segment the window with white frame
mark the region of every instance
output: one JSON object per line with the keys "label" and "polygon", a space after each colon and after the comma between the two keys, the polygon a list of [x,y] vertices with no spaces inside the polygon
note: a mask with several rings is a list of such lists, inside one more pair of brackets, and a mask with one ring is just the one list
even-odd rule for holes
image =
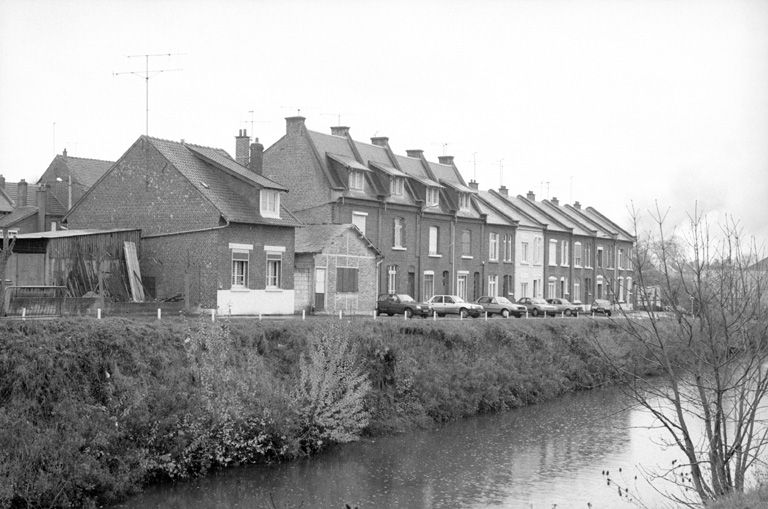
{"label": "window with white frame", "polygon": [[364,186],[364,176],[362,171],[355,170],[351,170],[349,174],[349,188],[355,190],[363,190]]}
{"label": "window with white frame", "polygon": [[617,280],[618,290],[618,300],[621,302],[625,301],[624,300],[624,278],[620,276]]}
{"label": "window with white frame", "polygon": [[528,282],[521,282],[520,295],[520,297],[528,297]]}
{"label": "window with white frame", "polygon": [[464,193],[460,192],[459,195],[459,209],[463,211],[467,211],[470,210],[470,204],[471,202],[469,193]]}
{"label": "window with white frame", "polygon": [[397,273],[398,269],[397,265],[389,265],[387,268],[387,272],[388,276],[387,285],[388,293],[393,294],[397,293]]}
{"label": "window with white frame", "polygon": [[488,295],[495,298],[498,294],[498,275],[488,275]]}
{"label": "window with white frame", "polygon": [[582,244],[579,242],[575,242],[574,245],[574,266],[579,267],[583,266],[582,265]]}
{"label": "window with white frame", "polygon": [[567,286],[567,279],[563,277],[561,277],[560,282],[559,297],[564,298],[565,298],[568,293]]}
{"label": "window with white frame", "polygon": [[529,257],[530,253],[529,252],[529,243],[527,242],[521,242],[521,261],[524,263],[528,263],[530,262]]}
{"label": "window with white frame", "polygon": [[625,263],[624,250],[622,249],[618,249],[617,258],[617,268],[622,269],[626,268],[625,267]]}
{"label": "window with white frame", "polygon": [[471,257],[471,231],[467,229],[462,231],[462,241],[461,239],[462,253],[461,251],[462,256]]}
{"label": "window with white frame", "polygon": [[439,228],[435,226],[429,226],[429,255],[438,255]]}
{"label": "window with white frame", "polygon": [[398,248],[405,248],[405,221],[403,217],[398,217],[394,219],[393,228],[393,247]]}
{"label": "window with white frame", "polygon": [[551,267],[557,264],[557,240],[550,240],[549,245],[549,258],[548,263]]}
{"label": "window with white frame", "polygon": [[541,264],[543,261],[543,239],[540,237],[534,237],[534,251],[533,255],[535,264]]}
{"label": "window with white frame", "polygon": [[467,283],[468,273],[459,273],[457,276],[457,281],[456,294],[460,297],[465,300],[467,299]]}
{"label": "window with white frame", "polygon": [[597,258],[596,262],[597,268],[603,268],[603,261],[604,263],[603,255],[604,251],[602,247],[598,247],[597,250]]}
{"label": "window with white frame", "polygon": [[270,189],[260,189],[260,212],[263,217],[280,218],[280,195],[279,191]]}
{"label": "window with white frame", "polygon": [[513,238],[512,234],[504,234],[502,242],[503,250],[503,262],[513,262]]}
{"label": "window with white frame", "polygon": [[581,300],[580,289],[580,282],[578,281],[574,281],[573,288],[573,296],[574,300]]}
{"label": "window with white frame", "polygon": [[423,300],[427,300],[431,298],[434,294],[434,271],[424,271],[423,292]]}
{"label": "window with white frame", "polygon": [[556,296],[556,278],[554,277],[549,277],[548,279],[547,294],[547,298],[555,298]]}
{"label": "window with white frame", "polygon": [[404,179],[401,177],[391,177],[390,184],[390,191],[391,195],[398,196],[402,196],[404,193]]}
{"label": "window with white frame", "polygon": [[366,226],[367,218],[368,214],[364,212],[353,211],[352,216],[352,223],[360,230],[362,234],[366,234]]}
{"label": "window with white frame", "polygon": [[569,242],[565,240],[564,240],[562,241],[561,242],[561,266],[568,266],[569,264]]}
{"label": "window with white frame", "polygon": [[492,232],[489,235],[489,261],[498,261],[499,250],[498,241],[498,233]]}
{"label": "window with white frame", "polygon": [[231,287],[236,288],[248,288],[248,283],[249,251],[245,249],[232,249],[232,274]]}
{"label": "window with white frame", "polygon": [[439,205],[439,189],[436,187],[427,187],[426,193],[427,203],[428,206],[435,206]]}
{"label": "window with white frame", "polygon": [[590,244],[584,244],[583,249],[584,252],[583,256],[584,262],[584,267],[590,268],[592,267],[591,252],[591,248]]}
{"label": "window with white frame", "polygon": [[278,252],[267,252],[266,257],[266,287],[269,289],[281,288],[282,274],[282,253]]}

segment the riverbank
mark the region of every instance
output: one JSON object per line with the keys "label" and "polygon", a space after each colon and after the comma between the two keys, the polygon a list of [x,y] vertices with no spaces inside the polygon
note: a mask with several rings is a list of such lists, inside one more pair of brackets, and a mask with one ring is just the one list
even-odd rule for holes
{"label": "riverbank", "polygon": [[[504,320],[455,322],[358,320],[342,326],[329,320],[298,322],[173,322],[141,323],[115,319],[4,323],[0,328],[0,447],[0,506],[28,507],[41,505],[67,507],[107,504],[135,492],[145,483],[190,477],[230,465],[285,460],[322,450],[332,436],[341,441],[354,430],[371,436],[427,427],[468,416],[532,404],[569,392],[616,382],[616,373],[597,349],[610,352],[629,369],[644,369],[623,331],[609,320]],[[301,362],[314,338],[327,335],[330,326],[336,327],[332,334],[349,338],[351,364],[338,364],[350,374],[357,368],[368,380],[349,393],[361,399],[365,417],[355,414],[357,428],[350,426],[352,411],[340,411],[323,421],[306,419],[317,402],[298,397],[295,388],[302,378]],[[323,370],[313,372],[323,388]]]}

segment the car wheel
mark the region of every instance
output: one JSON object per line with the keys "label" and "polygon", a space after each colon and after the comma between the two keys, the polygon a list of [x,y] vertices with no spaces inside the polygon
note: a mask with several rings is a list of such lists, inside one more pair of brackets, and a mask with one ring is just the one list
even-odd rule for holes
{"label": "car wheel", "polygon": [[407,320],[408,319],[412,318],[413,314],[413,311],[410,309],[405,309],[404,312],[404,316]]}
{"label": "car wheel", "polygon": [[388,312],[387,315],[391,317],[392,315],[393,317],[393,313]]}
{"label": "car wheel", "polygon": [[503,309],[501,315],[502,313],[503,318],[508,318],[510,313],[509,314],[509,310],[505,309]]}
{"label": "car wheel", "polygon": [[461,308],[459,312],[461,318],[466,318],[468,317],[468,313],[466,309],[465,308]]}
{"label": "car wheel", "polygon": [[565,316],[569,316],[569,318],[572,314],[572,313],[570,309],[566,309],[564,312]]}
{"label": "car wheel", "polygon": [[607,310],[606,314],[609,318],[611,316],[611,312],[609,310],[608,312]]}
{"label": "car wheel", "polygon": [[539,314],[539,310],[535,308],[531,311],[532,316],[537,317]]}

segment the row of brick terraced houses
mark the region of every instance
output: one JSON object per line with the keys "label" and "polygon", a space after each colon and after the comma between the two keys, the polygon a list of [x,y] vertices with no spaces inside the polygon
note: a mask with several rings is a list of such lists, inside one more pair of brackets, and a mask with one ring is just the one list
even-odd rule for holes
{"label": "row of brick terraced houses", "polygon": [[[410,150],[404,155],[393,153],[386,137],[375,137],[369,144],[352,139],[348,127],[332,127],[330,135],[308,130],[303,117],[287,117],[286,134],[266,150],[241,130],[235,141],[235,158],[220,149],[142,136],[85,191],[76,197],[61,223],[70,233],[46,232],[46,236],[71,235],[75,229],[103,230],[141,229],[141,242],[138,248],[142,279],[150,295],[162,299],[185,293],[191,304],[233,313],[287,313],[298,311],[369,313],[379,293],[406,293],[422,301],[436,294],[456,294],[470,301],[482,295],[503,295],[515,300],[521,297],[563,297],[588,303],[596,297],[629,303],[632,284],[631,254],[634,238],[594,208],[560,204],[556,198],[537,201],[534,195],[511,196],[506,189],[480,191],[476,182],[465,182],[449,155],[430,162],[420,150]],[[0,219],[20,226],[21,208]],[[72,167],[79,159],[58,155],[51,167],[65,160]],[[21,202],[0,191],[9,203]],[[68,168],[64,180],[77,172]],[[40,191],[47,189],[41,178]]]}

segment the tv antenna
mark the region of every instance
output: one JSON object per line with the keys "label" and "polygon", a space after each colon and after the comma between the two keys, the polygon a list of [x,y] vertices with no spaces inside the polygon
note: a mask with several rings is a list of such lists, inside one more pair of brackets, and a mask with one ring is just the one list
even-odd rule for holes
{"label": "tv antenna", "polygon": [[503,163],[504,159],[503,158],[499,160],[500,181],[499,185],[502,186],[503,186]]}
{"label": "tv antenna", "polygon": [[171,69],[159,69],[149,70],[149,59],[152,57],[169,57],[171,56],[184,55],[179,53],[174,54],[170,53],[163,53],[159,54],[151,54],[129,55],[126,58],[135,58],[144,57],[145,61],[145,71],[132,71],[116,72],[112,74],[115,76],[130,74],[144,78],[145,82],[145,133],[148,137],[149,96],[149,79],[151,75],[166,72],[180,71],[183,70],[179,68]]}
{"label": "tv antenna", "polygon": [[248,121],[244,121],[245,123],[250,124],[250,131],[252,135],[255,133],[254,128],[254,124],[257,123],[264,123],[268,124],[272,122],[271,121],[265,120],[255,120],[254,117],[255,111],[253,110],[249,110],[248,112],[250,115],[250,120]]}
{"label": "tv antenna", "polygon": [[476,172],[476,158],[477,152],[473,152],[473,180],[477,181]]}
{"label": "tv antenna", "polygon": [[329,116],[334,117],[334,115],[337,119],[337,126],[342,126],[341,121],[342,113],[338,112],[340,113],[320,113],[321,116]]}

